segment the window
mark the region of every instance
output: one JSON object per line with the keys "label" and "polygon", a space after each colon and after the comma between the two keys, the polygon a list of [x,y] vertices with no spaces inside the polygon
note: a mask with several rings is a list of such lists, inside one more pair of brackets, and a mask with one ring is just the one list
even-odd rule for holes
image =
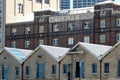
{"label": "window", "polygon": [[29,48],[30,46],[30,41],[25,41],[25,48]]}
{"label": "window", "polygon": [[89,43],[90,41],[90,37],[88,36],[84,36],[84,42]]}
{"label": "window", "polygon": [[100,28],[105,28],[106,26],[106,20],[100,20]]}
{"label": "window", "polygon": [[20,73],[19,68],[17,65],[15,68],[15,74],[17,77],[20,75],[19,71]]}
{"label": "window", "polygon": [[16,42],[14,41],[11,42],[11,47],[14,48],[16,48]]}
{"label": "window", "polygon": [[68,72],[68,66],[69,65],[65,64],[63,66],[63,74],[67,74]]}
{"label": "window", "polygon": [[105,63],[104,66],[104,73],[109,73],[109,63]]}
{"label": "window", "polygon": [[40,41],[39,39],[39,45],[43,45],[44,43],[45,42],[41,39]]}
{"label": "window", "polygon": [[45,63],[39,62],[41,63],[37,63],[37,76],[36,74],[37,78],[38,79],[44,79],[45,77]]}
{"label": "window", "polygon": [[52,74],[56,74],[56,65],[52,65]]}
{"label": "window", "polygon": [[53,32],[55,32],[59,31],[59,26],[57,24],[53,26]]}
{"label": "window", "polygon": [[1,1],[0,4],[0,12],[2,12],[2,6],[3,6]]}
{"label": "window", "polygon": [[90,22],[84,22],[84,26],[83,24],[84,29],[90,29]]}
{"label": "window", "polygon": [[39,33],[43,33],[44,31],[44,26],[39,26]]}
{"label": "window", "polygon": [[30,34],[30,27],[26,27],[25,30],[25,34]]}
{"label": "window", "polygon": [[12,35],[15,35],[17,31],[14,27],[14,29],[12,29]]}
{"label": "window", "polygon": [[44,20],[44,16],[40,16],[39,18],[39,22],[45,21]]}
{"label": "window", "polygon": [[9,70],[9,66],[5,65],[2,65],[2,79],[4,80],[8,80],[9,78],[9,73],[10,75]]}
{"label": "window", "polygon": [[120,60],[118,60],[118,75],[120,78]]}
{"label": "window", "polygon": [[74,27],[72,23],[69,23],[68,26],[68,30],[70,31],[74,30]]}
{"label": "window", "polygon": [[18,6],[18,13],[23,13],[23,4],[19,3]]}
{"label": "window", "polygon": [[101,9],[100,14],[101,15],[106,15],[106,10],[105,9]]}
{"label": "window", "polygon": [[0,16],[0,29],[2,25],[2,18]]}
{"label": "window", "polygon": [[29,76],[30,76],[30,66],[26,66],[26,75]]}
{"label": "window", "polygon": [[116,21],[116,25],[117,27],[120,26],[120,19],[117,19]]}
{"label": "window", "polygon": [[58,46],[58,39],[56,38],[57,39],[53,39],[53,44],[54,46]]}
{"label": "window", "polygon": [[92,64],[92,73],[97,73],[97,64]]}
{"label": "window", "polygon": [[45,4],[49,4],[49,0],[45,0]]}
{"label": "window", "polygon": [[42,3],[42,0],[36,0],[36,2],[38,2]]}
{"label": "window", "polygon": [[106,35],[100,35],[99,39],[100,41],[100,43],[102,43],[106,42]]}
{"label": "window", "polygon": [[120,41],[120,33],[116,34],[116,40],[117,42]]}
{"label": "window", "polygon": [[74,38],[70,37],[72,38],[68,38],[68,45],[73,45],[74,43]]}

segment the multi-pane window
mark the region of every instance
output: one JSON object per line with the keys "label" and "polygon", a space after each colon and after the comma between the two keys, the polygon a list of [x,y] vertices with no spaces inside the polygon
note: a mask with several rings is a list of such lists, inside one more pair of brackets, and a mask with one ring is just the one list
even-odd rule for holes
{"label": "multi-pane window", "polygon": [[52,65],[52,74],[56,74],[56,65]]}
{"label": "multi-pane window", "polygon": [[23,13],[23,4],[19,3],[18,6],[18,13]]}
{"label": "multi-pane window", "polygon": [[30,76],[30,66],[26,66],[26,75],[29,76]]}
{"label": "multi-pane window", "polygon": [[88,36],[84,36],[84,42],[89,43],[90,41],[90,37]]}
{"label": "multi-pane window", "polygon": [[39,26],[39,33],[43,33],[44,31],[44,26]]}
{"label": "multi-pane window", "polygon": [[106,15],[106,10],[105,9],[101,9],[100,11],[100,15]]}
{"label": "multi-pane window", "polygon": [[39,41],[39,45],[43,45],[44,43],[44,42],[41,38]]}
{"label": "multi-pane window", "polygon": [[30,27],[26,27],[25,30],[25,34],[30,34]]}
{"label": "multi-pane window", "polygon": [[106,42],[106,35],[100,35],[99,39],[100,41],[100,43],[102,43]]}
{"label": "multi-pane window", "polygon": [[69,38],[68,39],[68,45],[73,45],[74,43],[74,39],[75,38],[71,37]]}
{"label": "multi-pane window", "polygon": [[104,73],[109,73],[109,63],[104,63]]}
{"label": "multi-pane window", "polygon": [[106,20],[100,20],[100,28],[105,28],[106,26]]}
{"label": "multi-pane window", "polygon": [[39,22],[43,22],[44,20],[44,16],[39,16]]}
{"label": "multi-pane window", "polygon": [[56,38],[57,39],[53,39],[53,44],[54,46],[58,46],[58,39]]}
{"label": "multi-pane window", "polygon": [[90,29],[90,22],[84,22],[83,26],[85,30],[86,29]]}
{"label": "multi-pane window", "polygon": [[59,27],[56,23],[54,26],[53,24],[53,32],[55,32],[59,31]]}
{"label": "multi-pane window", "polygon": [[116,40],[117,42],[120,41],[120,33],[116,34]]}
{"label": "multi-pane window", "polygon": [[30,46],[30,41],[25,41],[25,48],[29,48]]}
{"label": "multi-pane window", "polygon": [[67,74],[68,72],[68,66],[69,65],[65,64],[63,66],[63,74]]}
{"label": "multi-pane window", "polygon": [[97,73],[97,64],[92,64],[92,73]]}
{"label": "multi-pane window", "polygon": [[119,78],[120,76],[120,60],[118,60],[118,72],[117,70],[118,73]]}
{"label": "multi-pane window", "polygon": [[117,27],[120,26],[120,19],[116,19],[116,25]]}
{"label": "multi-pane window", "polygon": [[69,23],[68,26],[68,30],[70,31],[74,30],[74,27],[72,23]]}
{"label": "multi-pane window", "polygon": [[2,6],[3,6],[1,1],[0,4],[0,12],[2,12]]}
{"label": "multi-pane window", "polygon": [[15,75],[18,77],[20,75],[20,71],[18,66],[16,66],[15,69]]}
{"label": "multi-pane window", "polygon": [[11,42],[11,47],[14,48],[16,48],[16,42],[14,41]]}
{"label": "multi-pane window", "polygon": [[15,28],[13,29],[12,30],[12,35],[16,35],[17,30]]}
{"label": "multi-pane window", "polygon": [[45,0],[45,4],[49,4],[49,0]]}

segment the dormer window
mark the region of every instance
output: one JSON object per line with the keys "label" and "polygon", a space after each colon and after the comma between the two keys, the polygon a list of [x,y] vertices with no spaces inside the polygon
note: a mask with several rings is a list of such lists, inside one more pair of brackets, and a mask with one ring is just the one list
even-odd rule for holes
{"label": "dormer window", "polygon": [[100,11],[100,15],[106,15],[106,10],[105,9],[101,9]]}

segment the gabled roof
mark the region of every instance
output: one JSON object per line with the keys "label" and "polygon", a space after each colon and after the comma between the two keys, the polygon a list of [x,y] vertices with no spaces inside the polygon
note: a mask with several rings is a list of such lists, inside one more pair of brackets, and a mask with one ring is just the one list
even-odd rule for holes
{"label": "gabled roof", "polygon": [[103,55],[101,59],[102,59],[106,56],[113,50],[118,46],[120,45],[120,41],[117,43],[110,49]]}
{"label": "gabled roof", "polygon": [[6,47],[2,50],[4,51],[4,50],[8,52],[8,54],[9,54],[15,58],[16,60],[22,64],[27,56],[30,55],[30,54],[33,50],[20,49],[16,48],[10,48]]}
{"label": "gabled roof", "polygon": [[[58,62],[66,55],[69,50],[69,48],[59,47],[52,46],[44,45],[40,45],[31,53],[32,54],[28,56],[28,57],[34,54],[37,50],[41,49],[45,51],[46,53],[47,54],[48,54],[54,59]],[[27,57],[27,59],[28,59],[28,58]]]}
{"label": "gabled roof", "polygon": [[102,5],[112,3],[110,4],[119,5],[120,7],[120,4],[116,2],[111,0],[106,0],[108,1],[100,2],[94,5]]}
{"label": "gabled roof", "polygon": [[87,43],[82,42],[78,42],[72,49],[72,50],[78,46],[81,46],[89,52],[94,56],[97,58],[99,59],[97,60],[100,60],[102,55],[108,51],[108,50],[112,48],[112,46],[101,45],[97,44]]}

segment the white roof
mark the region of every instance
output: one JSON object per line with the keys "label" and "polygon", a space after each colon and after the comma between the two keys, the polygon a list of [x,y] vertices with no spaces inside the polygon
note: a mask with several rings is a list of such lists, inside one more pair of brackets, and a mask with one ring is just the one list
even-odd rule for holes
{"label": "white roof", "polygon": [[10,54],[14,57],[21,63],[23,62],[28,55],[30,55],[30,54],[33,50],[20,49],[15,48],[11,48],[5,47],[4,49]]}
{"label": "white roof", "polygon": [[69,50],[69,48],[57,47],[44,45],[40,45],[39,47],[41,47],[43,49],[55,59],[55,60],[60,61]]}
{"label": "white roof", "polygon": [[119,5],[120,7],[120,4],[114,1],[108,0],[106,0],[108,1],[100,2],[94,5],[102,5],[110,3],[117,5]]}
{"label": "white roof", "polygon": [[34,20],[34,13],[29,13],[31,14],[28,14],[22,17],[18,18],[14,21],[11,23],[23,22],[35,21]]}
{"label": "white roof", "polygon": [[88,51],[98,58],[99,59],[101,59],[102,55],[106,53],[108,50],[112,48],[112,46],[109,46],[96,44],[88,43],[80,42],[76,45],[79,45],[86,49],[88,50],[86,51]]}

